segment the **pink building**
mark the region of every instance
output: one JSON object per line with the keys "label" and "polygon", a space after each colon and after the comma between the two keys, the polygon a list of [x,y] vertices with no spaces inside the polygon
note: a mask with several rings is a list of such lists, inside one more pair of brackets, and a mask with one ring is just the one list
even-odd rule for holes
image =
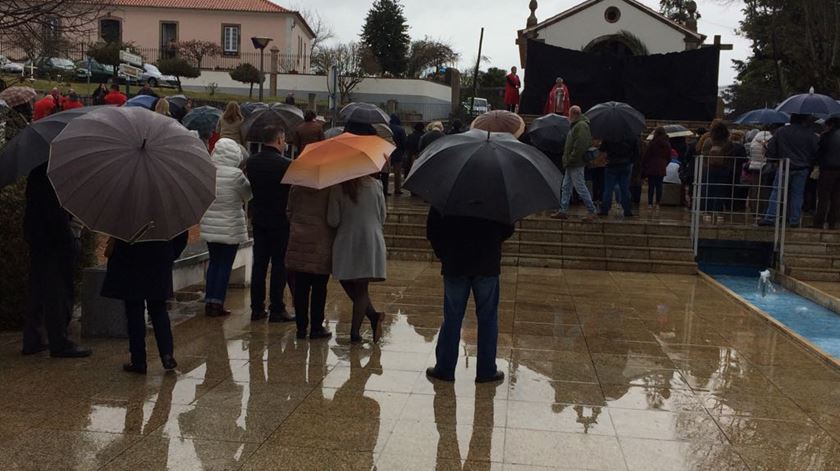
{"label": "pink building", "polygon": [[[172,44],[178,41],[199,40],[210,41],[222,46],[223,56],[207,58],[202,64],[204,68],[233,68],[241,62],[250,62],[258,66],[259,55],[250,38],[256,36],[273,38],[268,49],[279,48],[280,68],[284,71],[308,72],[310,67],[309,54],[314,33],[299,12],[286,9],[268,0],[109,0],[110,5],[98,21],[98,36],[107,41],[120,40],[134,43],[149,63],[172,53]],[[269,69],[269,50],[266,54],[266,69]]]}

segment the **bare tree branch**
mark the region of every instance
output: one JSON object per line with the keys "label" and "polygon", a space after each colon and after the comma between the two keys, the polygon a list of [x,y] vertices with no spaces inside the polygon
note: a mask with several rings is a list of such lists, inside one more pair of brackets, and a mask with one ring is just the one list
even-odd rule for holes
{"label": "bare tree branch", "polygon": [[42,27],[50,26],[53,20],[59,18],[62,32],[74,32],[87,31],[96,27],[94,20],[99,17],[104,8],[108,6],[110,0],[2,0],[0,4],[0,35],[4,35],[10,31],[21,26],[34,27],[38,25]]}
{"label": "bare tree branch", "polygon": [[310,50],[310,56],[314,57],[320,49],[324,47],[324,43],[335,37],[335,33],[332,25],[321,16],[319,12],[311,9],[301,9],[299,12],[316,36],[312,40]]}

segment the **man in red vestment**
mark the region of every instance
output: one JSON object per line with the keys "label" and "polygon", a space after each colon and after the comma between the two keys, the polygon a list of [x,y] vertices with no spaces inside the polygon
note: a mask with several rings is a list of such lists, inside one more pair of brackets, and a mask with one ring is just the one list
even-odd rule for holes
{"label": "man in red vestment", "polygon": [[517,67],[511,67],[511,73],[506,76],[505,92],[504,97],[504,103],[508,111],[515,112],[520,100],[519,90],[521,87],[521,83],[517,73]]}
{"label": "man in red vestment", "polygon": [[544,108],[544,113],[547,114],[554,113],[566,116],[568,116],[571,105],[571,102],[568,88],[562,78],[558,77],[554,86],[551,90]]}

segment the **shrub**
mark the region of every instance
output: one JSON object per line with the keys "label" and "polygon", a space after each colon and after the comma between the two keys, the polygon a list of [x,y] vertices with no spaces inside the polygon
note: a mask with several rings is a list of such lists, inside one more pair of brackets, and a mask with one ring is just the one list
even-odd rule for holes
{"label": "shrub", "polygon": [[176,76],[178,90],[182,93],[181,77],[192,78],[196,78],[200,76],[200,70],[191,64],[187,60],[180,58],[161,59],[157,65],[162,74],[171,75]]}

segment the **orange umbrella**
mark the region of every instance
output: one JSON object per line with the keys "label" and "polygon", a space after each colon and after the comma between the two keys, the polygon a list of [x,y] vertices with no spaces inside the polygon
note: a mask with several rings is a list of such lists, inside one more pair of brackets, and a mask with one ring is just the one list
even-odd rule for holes
{"label": "orange umbrella", "polygon": [[505,132],[513,135],[518,139],[524,132],[526,127],[523,119],[518,115],[512,112],[501,110],[495,110],[483,114],[477,117],[472,123],[471,128],[476,129],[493,132]]}
{"label": "orange umbrella", "polygon": [[303,153],[290,165],[281,183],[303,186],[316,189],[321,189],[359,177],[380,172],[395,146],[376,136],[362,136],[349,133],[344,133],[336,137],[323,141],[307,145]]}

